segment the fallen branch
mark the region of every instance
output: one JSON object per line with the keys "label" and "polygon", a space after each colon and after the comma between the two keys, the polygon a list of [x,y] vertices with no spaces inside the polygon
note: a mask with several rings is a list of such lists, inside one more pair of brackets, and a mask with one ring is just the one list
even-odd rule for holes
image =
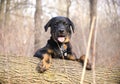
{"label": "fallen branch", "polygon": [[[40,60],[38,58],[32,57],[15,56],[7,55],[9,56],[1,55],[0,58],[0,84],[79,84],[82,72],[82,67],[79,62],[73,61],[65,60],[65,66],[63,60],[57,59],[53,59],[52,61],[52,65],[49,70],[44,73],[38,73],[36,69],[37,65]],[[103,67],[97,66],[96,69],[96,83],[99,84],[105,84],[103,83],[110,84],[119,84],[120,82],[120,67],[112,68]],[[88,84],[92,83],[92,71],[86,71],[84,82],[84,84]],[[65,71],[64,67],[66,68],[67,72]]]}

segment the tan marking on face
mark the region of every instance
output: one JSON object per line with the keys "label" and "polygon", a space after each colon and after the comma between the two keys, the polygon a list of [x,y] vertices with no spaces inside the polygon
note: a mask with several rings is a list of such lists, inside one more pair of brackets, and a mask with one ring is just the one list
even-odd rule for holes
{"label": "tan marking on face", "polygon": [[70,36],[67,35],[65,38],[65,41],[64,42],[66,43],[70,41]]}

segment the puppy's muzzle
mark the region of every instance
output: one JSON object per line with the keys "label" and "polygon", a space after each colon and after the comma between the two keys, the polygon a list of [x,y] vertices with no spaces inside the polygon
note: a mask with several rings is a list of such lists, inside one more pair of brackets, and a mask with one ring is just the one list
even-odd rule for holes
{"label": "puppy's muzzle", "polygon": [[58,28],[57,40],[60,42],[64,42],[65,41],[66,33],[65,29],[64,28],[60,28],[59,30]]}
{"label": "puppy's muzzle", "polygon": [[58,30],[59,34],[65,34],[65,29],[60,29]]}

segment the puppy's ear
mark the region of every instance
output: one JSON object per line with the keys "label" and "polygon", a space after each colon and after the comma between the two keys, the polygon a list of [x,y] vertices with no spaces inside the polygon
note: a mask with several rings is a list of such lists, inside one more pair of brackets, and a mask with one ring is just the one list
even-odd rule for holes
{"label": "puppy's ear", "polygon": [[67,18],[70,24],[70,25],[72,28],[73,33],[74,33],[74,29],[75,29],[73,22],[68,18]]}
{"label": "puppy's ear", "polygon": [[52,20],[51,18],[45,26],[44,27],[46,33],[48,29],[50,27],[51,27]]}

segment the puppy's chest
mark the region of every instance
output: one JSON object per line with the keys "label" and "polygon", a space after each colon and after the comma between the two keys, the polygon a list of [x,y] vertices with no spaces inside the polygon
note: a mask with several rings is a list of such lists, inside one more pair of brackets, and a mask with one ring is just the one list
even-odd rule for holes
{"label": "puppy's chest", "polygon": [[60,58],[69,56],[68,55],[68,46],[65,44],[60,45],[62,46],[57,46],[53,48],[54,53],[53,54],[52,56],[55,58]]}

